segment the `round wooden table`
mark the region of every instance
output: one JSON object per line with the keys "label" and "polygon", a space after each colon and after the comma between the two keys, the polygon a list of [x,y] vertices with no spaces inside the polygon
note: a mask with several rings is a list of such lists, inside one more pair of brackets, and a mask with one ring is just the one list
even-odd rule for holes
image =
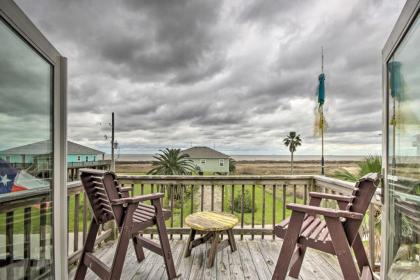
{"label": "round wooden table", "polygon": [[[232,214],[211,211],[206,211],[204,212],[200,212],[194,213],[186,217],[185,222],[191,229],[190,235],[188,241],[185,257],[190,257],[192,248],[204,243],[212,237],[212,244],[207,253],[208,257],[207,267],[212,267],[214,263],[216,252],[230,245],[232,252],[236,251],[236,243],[232,231],[233,227],[237,225],[239,221],[237,217]],[[228,239],[220,241],[220,236],[223,232],[227,232]],[[196,232],[205,233],[205,235],[199,238],[195,239]]]}

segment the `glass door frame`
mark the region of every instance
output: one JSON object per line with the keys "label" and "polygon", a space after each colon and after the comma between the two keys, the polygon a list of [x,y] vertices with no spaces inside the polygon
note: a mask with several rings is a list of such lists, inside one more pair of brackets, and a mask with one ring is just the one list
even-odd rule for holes
{"label": "glass door frame", "polygon": [[11,0],[2,0],[0,3],[0,16],[14,31],[46,60],[52,65],[53,69],[52,86],[53,110],[52,114],[53,120],[53,153],[54,157],[52,189],[53,211],[53,266],[55,279],[68,279],[67,256],[67,183],[66,179],[67,163],[67,77],[67,59],[60,54],[29,19],[19,7]]}
{"label": "glass door frame", "polygon": [[420,0],[407,0],[405,5],[389,37],[382,50],[382,82],[383,92],[382,137],[382,163],[383,177],[384,175],[382,192],[384,207],[383,206],[384,212],[382,216],[382,225],[381,244],[382,249],[381,256],[381,279],[386,279],[385,275],[387,274],[389,268],[388,265],[387,243],[389,230],[389,211],[390,199],[387,190],[389,189],[388,182],[388,161],[389,141],[388,137],[389,131],[389,101],[388,70],[387,66],[389,61],[397,49],[416,18],[420,10]]}

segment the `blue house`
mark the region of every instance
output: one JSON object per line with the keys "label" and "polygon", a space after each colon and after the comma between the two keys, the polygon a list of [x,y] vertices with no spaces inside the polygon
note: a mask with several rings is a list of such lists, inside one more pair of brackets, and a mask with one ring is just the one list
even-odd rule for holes
{"label": "blue house", "polygon": [[[48,178],[53,163],[51,147],[51,144],[49,140],[45,140],[0,151],[0,159],[1,159],[7,162],[12,166],[22,169],[25,169],[32,174],[44,178]],[[105,153],[102,151],[78,144],[71,141],[67,141],[67,163],[69,176],[70,178],[77,177],[77,172],[79,168],[87,167],[98,168],[107,168],[109,164],[104,159]]]}

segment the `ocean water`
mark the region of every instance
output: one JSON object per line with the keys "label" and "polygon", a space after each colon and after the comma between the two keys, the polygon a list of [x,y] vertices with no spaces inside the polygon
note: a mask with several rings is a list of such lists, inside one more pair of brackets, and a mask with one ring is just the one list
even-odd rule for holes
{"label": "ocean water", "polygon": [[[290,155],[231,155],[232,158],[237,161],[286,161],[290,160]],[[120,154],[116,156],[116,161],[149,161],[154,160],[153,154]],[[326,155],[325,158],[326,161],[359,161],[365,157],[361,155]],[[320,156],[316,155],[295,155],[294,158],[297,161],[313,161],[320,160]],[[105,159],[109,159],[112,157],[106,154]]]}

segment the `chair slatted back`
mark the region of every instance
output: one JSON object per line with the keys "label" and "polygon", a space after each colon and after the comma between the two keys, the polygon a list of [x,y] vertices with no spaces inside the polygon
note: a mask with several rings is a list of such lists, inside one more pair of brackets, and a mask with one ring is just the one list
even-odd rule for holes
{"label": "chair slatted back", "polygon": [[[104,188],[110,200],[117,199],[125,197],[124,193],[121,190],[121,188],[118,183],[115,173],[109,171],[104,174],[103,178],[103,182]],[[123,222],[124,209],[123,205],[115,205],[111,207],[118,226],[121,227]]]}
{"label": "chair slatted back", "polygon": [[98,224],[102,224],[114,219],[113,209],[109,201],[108,196],[104,187],[103,178],[105,171],[101,170],[91,169],[81,169],[81,179],[85,192],[90,204],[94,218]]}
{"label": "chair slatted back", "polygon": [[[378,174],[374,173],[369,173],[360,179],[356,184],[354,189],[352,193],[353,199],[347,206],[347,211],[365,214],[376,191],[377,185],[379,182],[379,178]],[[357,234],[359,229],[362,222],[361,220],[354,220],[348,219],[344,224],[348,239],[350,244],[352,244]]]}

